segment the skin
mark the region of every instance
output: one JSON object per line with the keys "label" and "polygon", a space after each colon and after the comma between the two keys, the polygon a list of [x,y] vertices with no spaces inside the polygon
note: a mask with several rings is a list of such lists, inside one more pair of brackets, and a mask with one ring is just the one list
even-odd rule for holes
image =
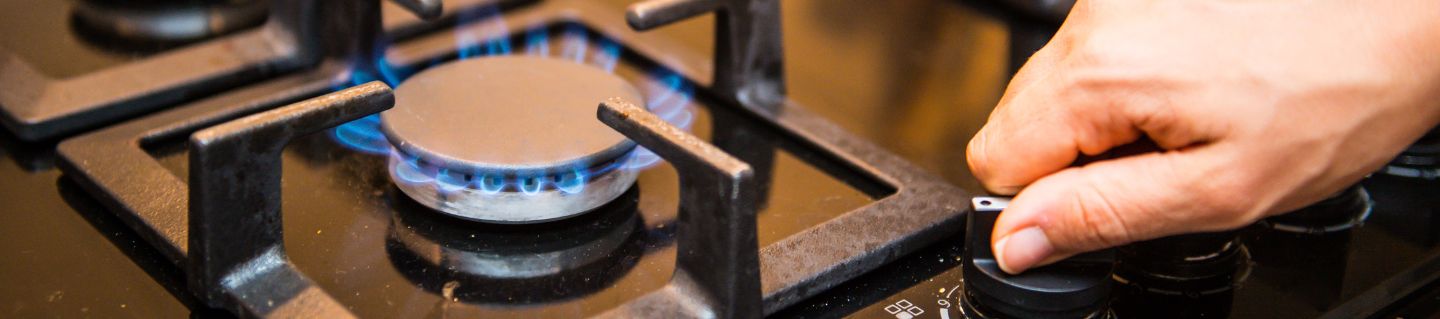
{"label": "skin", "polygon": [[[1440,121],[1440,0],[1310,0],[1306,1],[1080,0],[1051,42],[1034,54],[1012,80],[1002,100],[967,149],[970,169],[992,193],[1016,196],[994,226],[992,244],[1003,270],[1013,274],[1083,252],[1177,234],[1233,229],[1325,199],[1376,171]],[[1097,155],[1144,138],[1152,139],[1160,150],[1072,166],[1080,154]]]}

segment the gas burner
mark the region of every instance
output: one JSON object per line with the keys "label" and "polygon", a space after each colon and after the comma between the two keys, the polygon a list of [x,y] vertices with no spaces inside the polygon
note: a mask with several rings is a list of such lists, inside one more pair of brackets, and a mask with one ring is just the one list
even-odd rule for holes
{"label": "gas burner", "polygon": [[73,13],[74,27],[88,42],[110,48],[136,49],[173,46],[231,32],[260,24],[266,17],[269,1],[261,0],[149,1],[83,0],[76,2]]}
{"label": "gas burner", "polygon": [[409,214],[403,211],[393,215],[386,246],[390,260],[408,280],[429,291],[457,301],[509,305],[547,303],[579,297],[606,288],[633,268],[645,251],[643,245],[647,240],[642,218],[637,212],[638,191],[633,189],[620,198],[596,209],[594,213],[553,223],[530,225],[498,225],[474,223],[457,224],[433,214]]}
{"label": "gas burner", "polygon": [[534,223],[565,218],[589,211],[618,197],[635,182],[637,172],[624,166],[636,144],[595,119],[596,105],[607,98],[618,97],[631,101],[643,101],[640,92],[625,80],[601,69],[564,60],[523,56],[501,56],[462,60],[430,68],[403,82],[395,91],[396,106],[381,115],[383,132],[396,149],[390,156],[392,180],[402,191],[420,203],[450,215],[477,221],[500,223]]}

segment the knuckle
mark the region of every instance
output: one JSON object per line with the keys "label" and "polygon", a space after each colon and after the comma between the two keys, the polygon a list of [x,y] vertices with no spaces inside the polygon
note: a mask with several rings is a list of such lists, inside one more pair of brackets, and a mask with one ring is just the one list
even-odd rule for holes
{"label": "knuckle", "polygon": [[1125,56],[1132,55],[1126,50],[1132,50],[1134,46],[1130,41],[1118,40],[1108,32],[1098,32],[1089,34],[1070,43],[1070,49],[1067,61],[1070,66],[1085,69],[1108,69],[1117,67],[1130,62]]}
{"label": "knuckle", "polygon": [[984,187],[993,192],[1000,193],[1006,193],[1005,188],[1011,186],[1009,181],[1005,175],[1005,171],[1001,163],[994,160],[995,151],[990,142],[992,138],[982,129],[966,146],[966,162],[971,173]]}
{"label": "knuckle", "polygon": [[1174,128],[1176,128],[1183,118],[1179,115],[1177,110],[1153,99],[1142,95],[1138,95],[1125,104],[1125,111],[1129,113],[1134,122],[1134,125],[1140,129],[1147,132],[1161,132],[1170,131]]}
{"label": "knuckle", "polygon": [[972,168],[980,168],[984,166],[983,149],[986,137],[985,129],[982,128],[968,143],[966,149],[966,153],[967,161]]}
{"label": "knuckle", "polygon": [[969,168],[974,176],[982,181],[986,180],[989,174],[990,163],[986,151],[987,135],[983,129],[967,144],[966,153],[966,161]]}

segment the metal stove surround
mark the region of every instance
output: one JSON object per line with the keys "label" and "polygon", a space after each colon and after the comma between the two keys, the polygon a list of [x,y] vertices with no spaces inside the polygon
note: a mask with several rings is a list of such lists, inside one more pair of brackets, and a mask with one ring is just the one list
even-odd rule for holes
{"label": "metal stove surround", "polygon": [[[784,93],[779,74],[778,13],[774,22],[774,59],[758,73],[726,67],[721,61],[734,61],[734,46],[717,43],[716,74],[704,63],[705,59],[663,38],[639,34],[625,27],[623,14],[579,0],[552,0],[512,10],[503,23],[509,26],[575,24],[587,27],[623,46],[626,59],[665,66],[697,85],[703,95],[720,98],[720,107],[734,107],[850,170],[889,187],[893,192],[870,203],[759,249],[755,258],[744,248],[755,247],[754,203],[763,200],[774,152],[755,152],[741,146],[753,132],[716,132],[713,139],[719,150],[654,123],[618,102],[605,103],[599,115],[608,124],[669,160],[680,172],[685,203],[692,206],[718,198],[718,204],[682,210],[679,246],[726,253],[715,257],[681,255],[671,284],[608,315],[640,314],[650,310],[679,310],[673,302],[682,297],[715,312],[682,314],[745,317],[771,313],[851,279],[961,230],[969,196],[966,192],[783,98],[772,104],[734,88],[763,78],[774,79],[765,92]],[[229,120],[328,93],[349,70],[349,60],[331,56],[314,68],[231,90],[202,100],[65,141],[59,147],[62,169],[177,265],[195,265],[194,260],[203,250],[190,229],[197,229],[187,202],[199,188],[189,188],[143,149],[149,145],[186,138],[191,133]],[[454,54],[458,49],[450,30],[395,43],[386,54],[392,64],[402,67],[416,66]],[[687,219],[717,223],[742,232],[718,233],[692,230]],[[734,1],[734,9],[776,1]],[[205,174],[202,165],[191,164],[192,177]],[[284,114],[296,111],[285,107],[271,112]],[[731,158],[718,150],[740,151]],[[751,273],[760,280],[751,283]]]}

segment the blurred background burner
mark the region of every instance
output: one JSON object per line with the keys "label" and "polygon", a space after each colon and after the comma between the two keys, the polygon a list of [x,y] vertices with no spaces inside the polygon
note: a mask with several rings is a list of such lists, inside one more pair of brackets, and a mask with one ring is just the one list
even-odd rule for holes
{"label": "blurred background burner", "polygon": [[1440,127],[1433,129],[1391,161],[1381,172],[1385,174],[1401,177],[1429,180],[1435,180],[1440,179]]}
{"label": "blurred background burner", "polygon": [[1246,246],[1252,251],[1257,277],[1271,285],[1291,288],[1297,299],[1317,309],[1328,309],[1340,302],[1345,288],[1345,279],[1351,258],[1350,249],[1354,235],[1370,218],[1375,204],[1365,187],[1356,184],[1324,200],[1291,212],[1264,219],[1246,231]]}
{"label": "blurred background burner", "polygon": [[390,156],[392,180],[404,193],[422,204],[457,217],[495,223],[534,223],[569,217],[594,209],[618,197],[635,182],[637,172],[624,166],[636,144],[597,120],[595,113],[599,102],[616,96],[637,103],[644,103],[640,93],[625,80],[602,69],[564,60],[524,56],[496,56],[457,61],[429,68],[405,81],[395,90],[396,106],[381,115],[382,130],[396,150]]}
{"label": "blurred background burner", "polygon": [[1321,234],[1345,231],[1359,226],[1367,220],[1373,210],[1373,203],[1368,192],[1358,183],[1324,200],[1292,212],[1267,218],[1258,223],[1261,227],[1286,232],[1312,234]]}
{"label": "blurred background burner", "polygon": [[643,219],[637,212],[638,190],[633,188],[621,197],[584,216],[541,225],[497,225],[477,223],[455,223],[438,215],[398,213],[393,215],[386,248],[390,261],[408,280],[427,290],[457,302],[516,305],[539,304],[573,299],[604,289],[633,268],[645,252],[644,245],[649,239],[643,229]]}
{"label": "blurred background burner", "polygon": [[1178,235],[1134,243],[1117,249],[1120,261],[1112,278],[1118,285],[1112,306],[1119,318],[1225,318],[1230,316],[1235,291],[1246,281],[1252,271],[1251,256],[1238,231]]}
{"label": "blurred background burner", "polygon": [[259,0],[158,0],[136,1],[100,0],[80,0],[75,2],[72,13],[72,25],[84,41],[101,48],[111,50],[134,51],[160,50],[229,33],[258,25],[264,21],[267,16],[269,1]]}

